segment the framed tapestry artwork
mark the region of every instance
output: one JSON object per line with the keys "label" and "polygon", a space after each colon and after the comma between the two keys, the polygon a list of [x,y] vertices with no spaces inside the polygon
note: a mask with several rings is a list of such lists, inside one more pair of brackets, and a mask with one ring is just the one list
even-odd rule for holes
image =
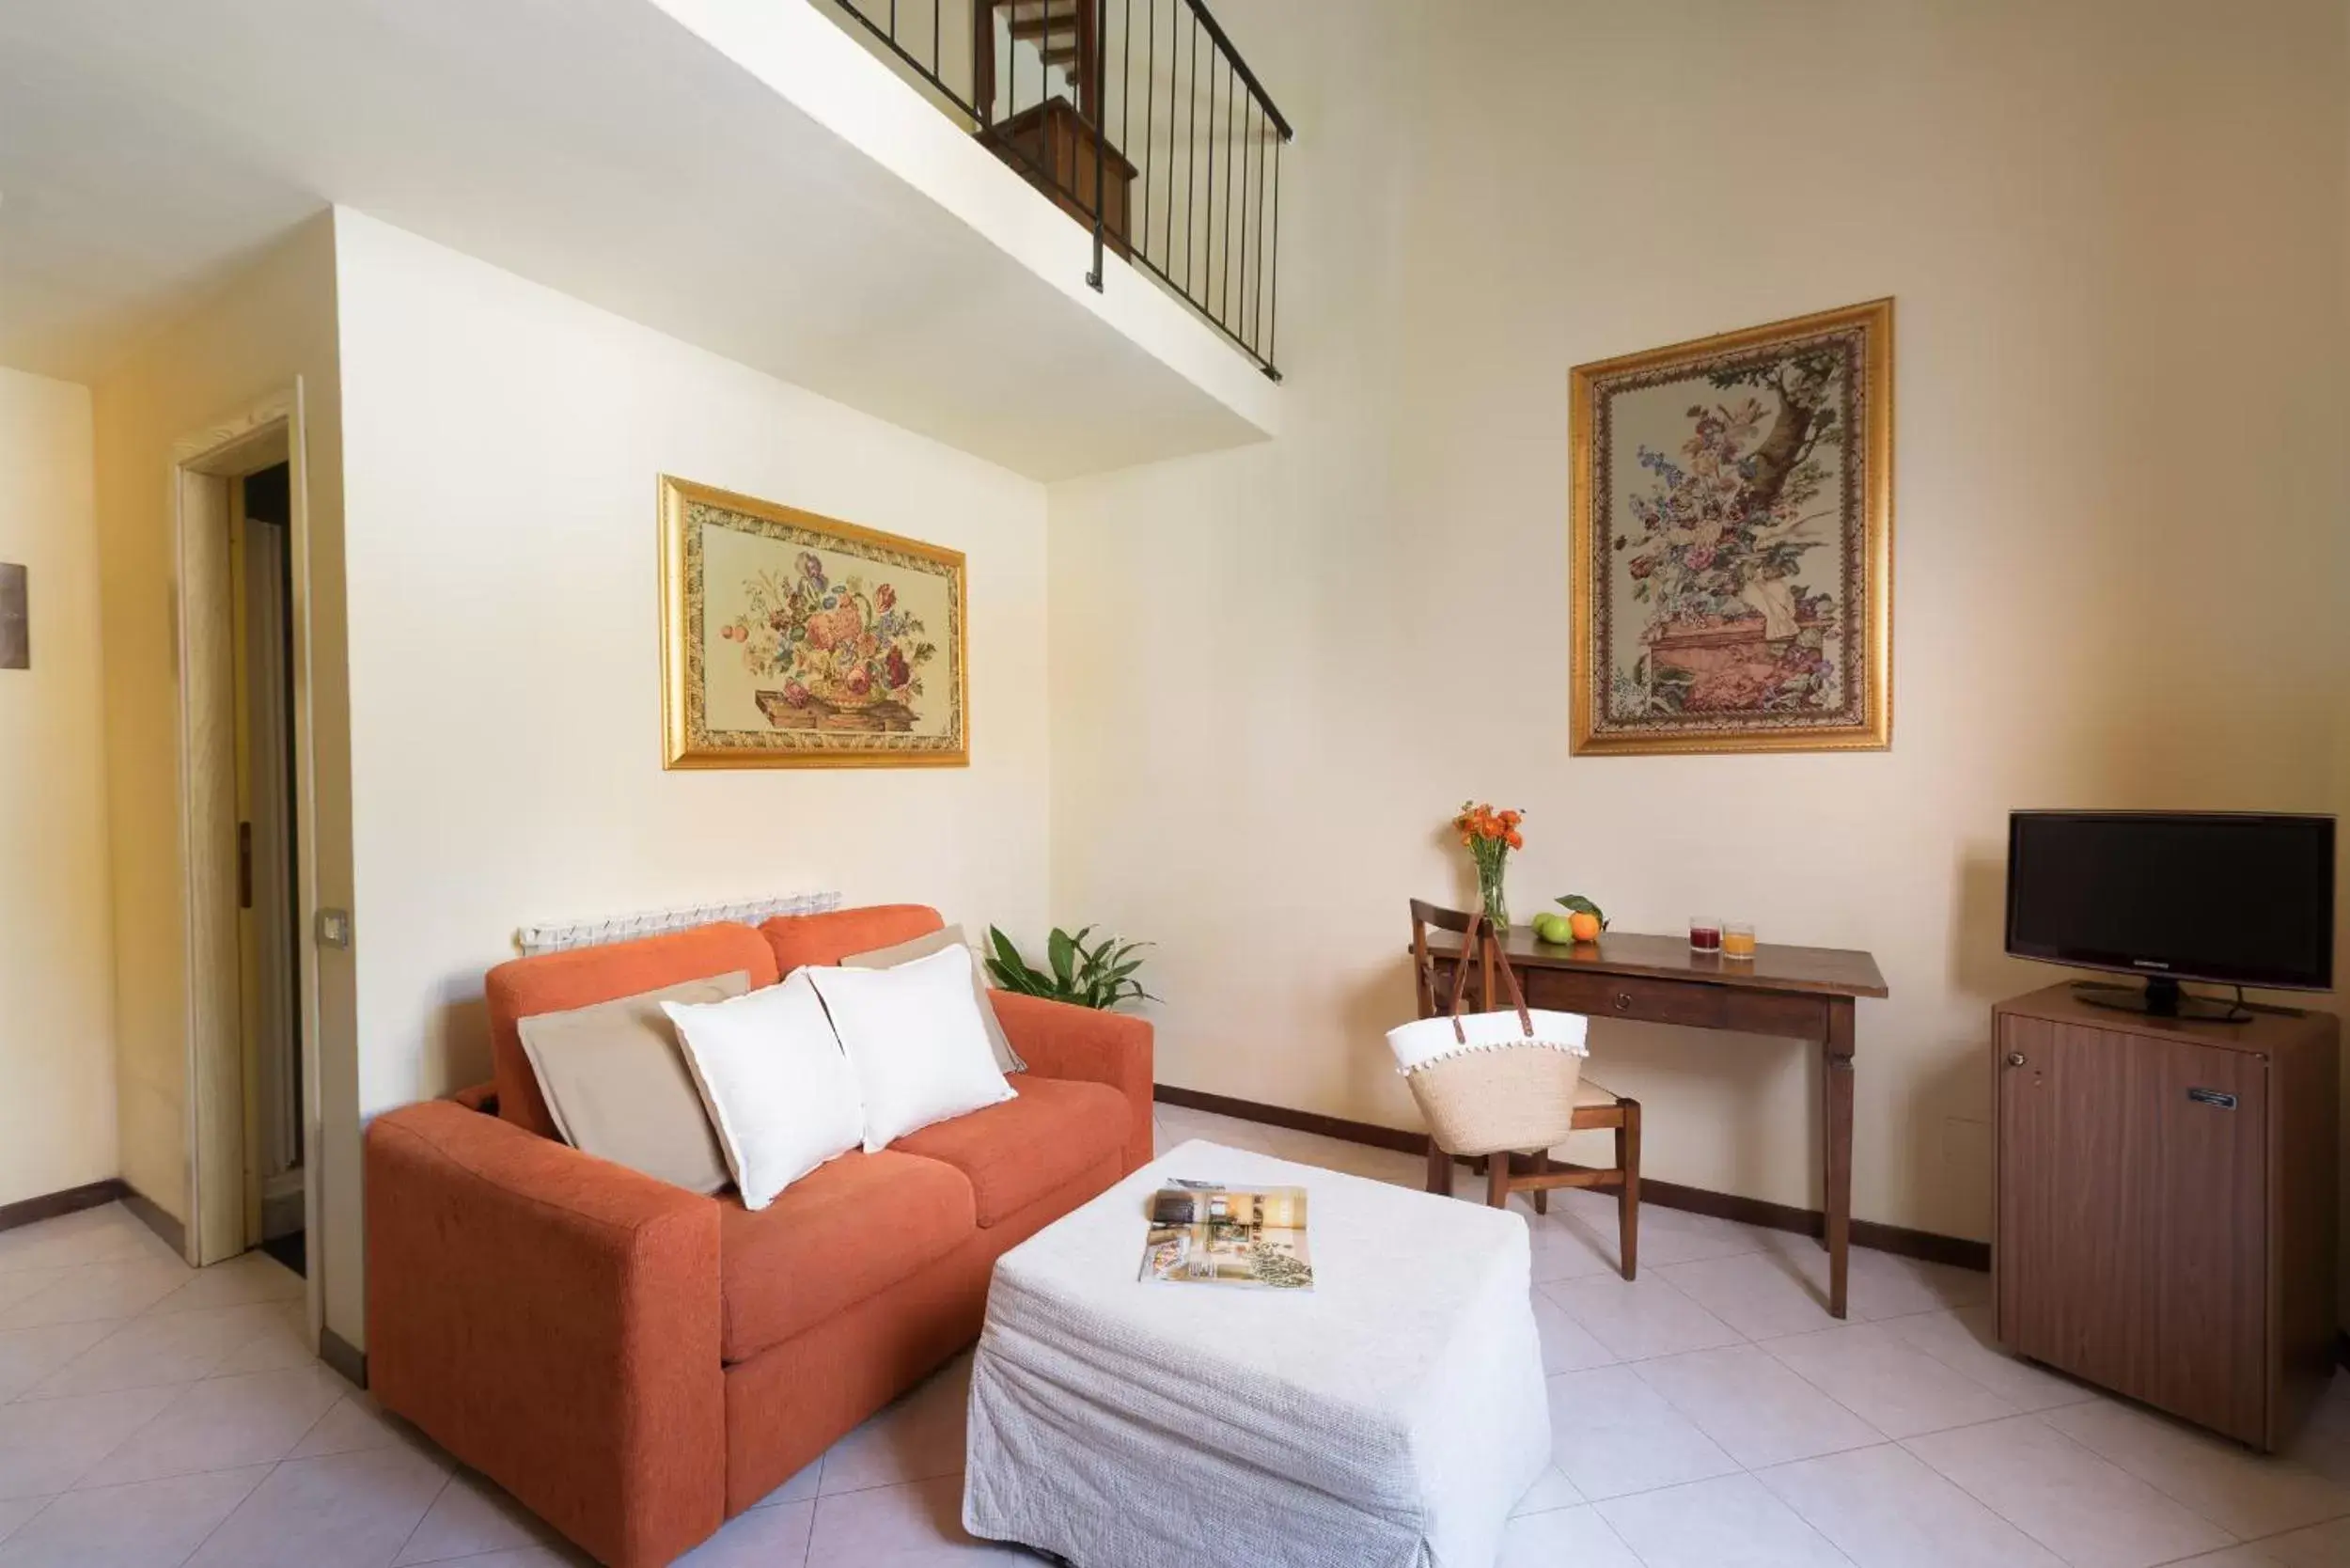
{"label": "framed tapestry artwork", "polygon": [[666,476],[662,479],[665,765],[671,768],[964,765],[968,763],[965,572],[963,554]]}
{"label": "framed tapestry artwork", "polygon": [[1576,754],[1884,749],[1890,740],[1892,303],[1889,299],[1584,366],[1572,371],[1572,744]]}

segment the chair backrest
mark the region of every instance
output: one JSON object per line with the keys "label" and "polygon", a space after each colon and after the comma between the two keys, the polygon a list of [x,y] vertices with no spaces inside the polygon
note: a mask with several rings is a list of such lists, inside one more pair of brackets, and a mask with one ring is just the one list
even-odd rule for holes
{"label": "chair backrest", "polygon": [[[1417,999],[1420,1017],[1434,1017],[1438,1011],[1436,961],[1429,950],[1427,933],[1430,928],[1459,933],[1468,932],[1471,917],[1468,913],[1439,906],[1416,898],[1410,901],[1413,928],[1412,948]],[[1484,977],[1487,990],[1490,986],[1490,975]]]}

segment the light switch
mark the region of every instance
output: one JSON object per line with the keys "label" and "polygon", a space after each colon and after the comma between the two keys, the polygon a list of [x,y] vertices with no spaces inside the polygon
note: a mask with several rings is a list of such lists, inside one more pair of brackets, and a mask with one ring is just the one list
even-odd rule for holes
{"label": "light switch", "polygon": [[316,917],[316,939],[319,947],[348,949],[352,944],[352,920],[349,911],[334,908],[321,908]]}

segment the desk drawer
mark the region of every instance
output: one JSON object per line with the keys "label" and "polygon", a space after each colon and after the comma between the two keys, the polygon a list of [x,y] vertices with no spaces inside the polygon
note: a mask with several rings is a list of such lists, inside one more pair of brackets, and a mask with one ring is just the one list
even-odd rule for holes
{"label": "desk drawer", "polygon": [[1537,970],[1522,976],[1530,1005],[1584,1013],[1595,1018],[1613,1018],[1810,1040],[1825,1038],[1826,1005],[1816,996],[1691,982]]}

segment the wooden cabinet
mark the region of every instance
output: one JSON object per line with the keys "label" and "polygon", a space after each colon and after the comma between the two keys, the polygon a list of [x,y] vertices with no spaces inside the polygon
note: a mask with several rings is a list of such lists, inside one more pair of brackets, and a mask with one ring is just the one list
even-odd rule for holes
{"label": "wooden cabinet", "polygon": [[1998,1184],[1994,1263],[1998,1338],[2008,1349],[2264,1449],[2279,1447],[2330,1372],[2335,1339],[2337,1024],[2330,1014],[2263,1010],[2249,1022],[2232,1026],[2146,1017],[2089,1006],[2060,985],[1995,1009]]}

